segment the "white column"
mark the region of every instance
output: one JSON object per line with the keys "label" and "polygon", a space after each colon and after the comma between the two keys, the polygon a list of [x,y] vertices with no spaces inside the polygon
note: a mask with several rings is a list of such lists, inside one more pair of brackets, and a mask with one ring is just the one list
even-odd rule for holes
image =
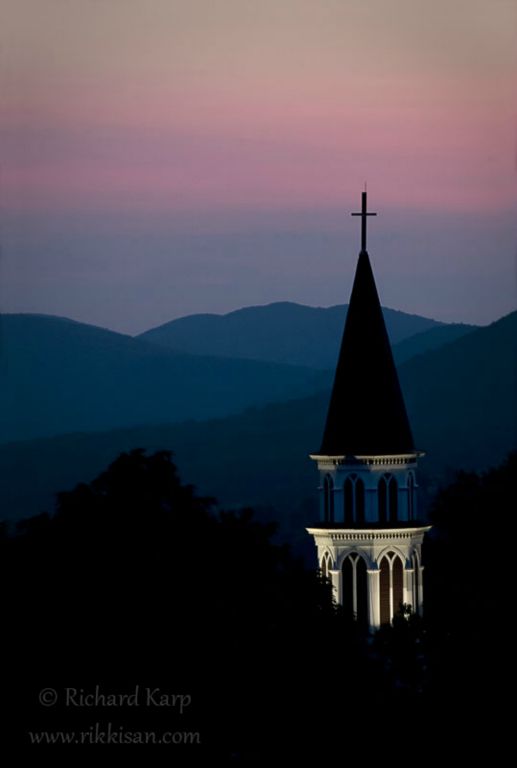
{"label": "white column", "polygon": [[340,570],[333,569],[329,569],[329,578],[331,579],[332,585],[333,598],[336,603],[342,604],[341,583],[341,574]]}
{"label": "white column", "polygon": [[356,558],[352,564],[352,608],[354,617],[357,618],[357,560]]}
{"label": "white column", "polygon": [[411,567],[404,567],[403,599],[403,603],[411,605],[413,612],[416,612],[416,606],[414,605],[413,588],[414,569]]}
{"label": "white column", "polygon": [[376,569],[372,570],[368,569],[367,574],[368,584],[367,582],[368,592],[368,622],[370,630],[377,630],[380,626],[380,570]]}
{"label": "white column", "polygon": [[419,568],[418,581],[418,615],[423,616],[423,576],[424,566],[416,566]]}
{"label": "white column", "polygon": [[390,623],[392,622],[394,615],[394,610],[393,587],[393,559],[389,563],[389,607]]}

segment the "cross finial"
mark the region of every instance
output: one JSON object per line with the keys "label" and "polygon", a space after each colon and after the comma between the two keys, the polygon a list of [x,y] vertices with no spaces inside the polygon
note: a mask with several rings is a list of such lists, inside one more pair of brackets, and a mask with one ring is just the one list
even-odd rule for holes
{"label": "cross finial", "polygon": [[362,209],[360,213],[355,212],[350,215],[355,216],[361,216],[361,252],[366,252],[367,248],[367,216],[376,216],[377,213],[367,211],[367,198],[366,183],[365,185],[365,190],[362,194]]}

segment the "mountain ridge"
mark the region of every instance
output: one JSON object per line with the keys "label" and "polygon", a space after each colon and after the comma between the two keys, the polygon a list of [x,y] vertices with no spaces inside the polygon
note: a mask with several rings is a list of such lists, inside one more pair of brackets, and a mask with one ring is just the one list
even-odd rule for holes
{"label": "mountain ridge", "polygon": [[[55,492],[92,478],[122,451],[137,447],[153,450],[164,448],[174,451],[182,477],[194,484],[204,493],[218,497],[223,505],[248,505],[267,508],[296,534],[315,513],[317,473],[308,456],[320,443],[329,397],[329,388],[313,395],[261,407],[253,406],[242,413],[208,421],[191,420],[180,423],[129,427],[116,431],[58,436],[52,439],[2,444],[0,448],[0,510],[14,510],[17,516],[49,509]],[[400,368],[400,378],[417,447],[427,453],[420,463],[419,479],[424,507],[438,485],[451,479],[458,469],[481,470],[497,465],[516,444],[517,422],[515,397],[517,317],[517,311],[462,338],[410,360]]]}
{"label": "mountain ridge", "polygon": [[304,395],[323,386],[329,374],[305,367],[250,360],[227,359],[179,353],[109,330],[56,318],[19,315],[3,315],[1,319],[0,400],[4,405],[0,413],[0,433],[4,439],[22,439],[87,429],[91,430],[110,429],[141,423],[157,423],[195,417],[204,418],[238,412],[249,406]]}
{"label": "mountain ridge", "polygon": [[[206,419],[238,412],[250,406],[302,397],[329,385],[335,365],[343,321],[343,307],[338,306],[329,312],[290,303],[279,303],[258,309],[270,319],[256,333],[267,344],[281,338],[276,361],[255,347],[249,347],[246,355],[232,355],[232,345],[216,354],[199,354],[194,349],[180,350],[152,343],[145,337],[135,337],[54,315],[33,314],[5,314],[0,316],[0,400],[4,406],[0,412],[0,433],[2,440],[28,439],[82,430],[94,431],[189,418]],[[419,318],[387,310],[397,338],[433,321]],[[333,333],[323,332],[320,324],[311,322],[301,330],[297,318],[301,314],[304,318],[316,316],[332,323]],[[254,308],[243,308],[231,314],[235,318],[247,317],[248,327],[255,328]],[[433,324],[430,330],[445,329],[449,327]],[[311,348],[319,358],[305,354]]]}
{"label": "mountain ridge", "polygon": [[[240,359],[257,359],[301,365],[324,369],[335,367],[348,305],[335,305],[328,307],[311,307],[293,302],[276,302],[271,304],[238,309],[226,314],[203,313],[185,316],[148,330],[137,337],[155,344],[192,353],[236,357]],[[422,331],[448,325],[432,319],[387,308],[382,308],[392,346]]]}

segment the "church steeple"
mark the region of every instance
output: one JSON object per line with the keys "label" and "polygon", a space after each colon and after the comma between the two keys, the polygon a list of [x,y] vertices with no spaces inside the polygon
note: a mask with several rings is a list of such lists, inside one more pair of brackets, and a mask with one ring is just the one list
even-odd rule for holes
{"label": "church steeple", "polygon": [[363,249],[359,256],[335,377],[329,409],[320,453],[332,456],[394,454],[414,452],[414,444],[388,336],[368,254]]}
{"label": "church steeple", "polygon": [[366,225],[368,213],[366,192],[362,194],[362,213],[362,223],[361,246],[320,453],[310,457],[316,461],[320,475],[320,522],[307,530],[315,538],[321,572],[332,581],[335,597],[347,612],[372,630],[392,620],[402,604],[420,614],[423,603],[423,567],[421,561],[421,547],[424,535],[429,528],[418,517],[416,471],[419,454],[415,448],[366,245]]}

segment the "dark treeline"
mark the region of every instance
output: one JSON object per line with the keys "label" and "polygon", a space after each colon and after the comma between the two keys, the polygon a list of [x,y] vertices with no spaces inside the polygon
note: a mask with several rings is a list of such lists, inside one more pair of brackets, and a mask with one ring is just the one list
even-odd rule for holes
{"label": "dark treeline", "polygon": [[[426,619],[401,617],[368,640],[332,604],[329,586],[293,556],[287,547],[272,543],[273,526],[257,522],[251,511],[225,512],[181,483],[170,453],[134,451],[121,456],[93,482],[59,495],[56,513],[26,520],[14,535],[4,535],[1,541],[5,699],[9,735],[16,747],[26,746],[36,757],[48,748],[30,745],[29,730],[88,732],[96,722],[131,731],[199,731],[200,744],[146,747],[146,761],[156,755],[177,766],[219,759],[225,764],[265,764],[280,759],[311,759],[405,751],[416,746],[428,753],[443,750],[446,740],[462,751],[477,726],[484,735],[495,703],[494,687],[508,654],[503,635],[507,561],[496,580],[494,549],[488,531],[516,506],[516,454],[502,467],[483,476],[463,475],[437,498],[433,513],[435,526],[426,546]],[[139,686],[139,706],[99,707],[66,705],[64,689],[131,694]],[[182,715],[176,707],[145,705],[145,689],[191,696],[191,703]],[[37,696],[43,688],[55,689],[59,698],[56,706],[41,706]],[[114,757],[123,759],[128,746],[119,745]],[[99,755],[100,745],[80,747]],[[72,755],[77,746],[61,747]]]}

